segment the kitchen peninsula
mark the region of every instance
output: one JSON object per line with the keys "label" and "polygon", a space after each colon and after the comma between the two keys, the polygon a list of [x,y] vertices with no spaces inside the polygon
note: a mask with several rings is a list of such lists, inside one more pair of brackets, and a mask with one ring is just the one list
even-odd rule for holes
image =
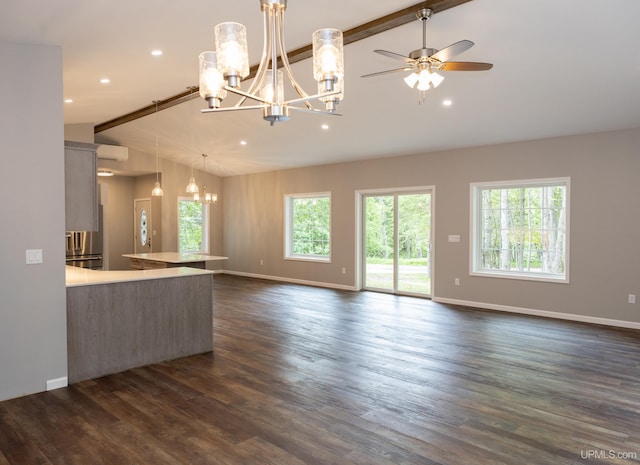
{"label": "kitchen peninsula", "polygon": [[66,266],[67,303],[67,326],[68,380],[72,383],[126,370],[132,368],[213,350],[213,294],[212,271],[185,267],[145,270],[99,271]]}
{"label": "kitchen peninsula", "polygon": [[154,253],[123,254],[123,256],[131,259],[131,269],[141,270],[161,268],[179,267],[184,266],[204,269],[207,261],[214,261],[227,260],[229,257],[216,256],[193,253],[165,252],[158,252]]}

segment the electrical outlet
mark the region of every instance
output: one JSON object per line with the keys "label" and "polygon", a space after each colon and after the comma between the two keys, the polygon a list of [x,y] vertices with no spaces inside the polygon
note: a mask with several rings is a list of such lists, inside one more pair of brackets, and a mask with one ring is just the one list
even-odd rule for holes
{"label": "electrical outlet", "polygon": [[628,297],[628,303],[631,304],[635,304],[636,302],[636,295],[634,294],[629,294]]}
{"label": "electrical outlet", "polygon": [[262,259],[260,259],[260,265],[263,266],[264,264],[264,260]]}
{"label": "electrical outlet", "polygon": [[460,280],[459,278],[455,278],[454,281],[455,286],[459,286],[460,284]]}
{"label": "electrical outlet", "polygon": [[346,274],[346,268],[343,267],[341,271],[342,271],[342,274]]}

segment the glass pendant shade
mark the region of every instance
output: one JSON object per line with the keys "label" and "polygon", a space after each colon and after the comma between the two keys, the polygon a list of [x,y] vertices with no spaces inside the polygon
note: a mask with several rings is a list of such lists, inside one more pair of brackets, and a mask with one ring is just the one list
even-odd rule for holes
{"label": "glass pendant shade", "polygon": [[276,74],[277,78],[276,85],[273,84],[273,70],[271,69],[266,73],[263,87],[260,90],[260,97],[266,101],[279,106],[284,100],[284,90],[283,71],[277,70]]}
{"label": "glass pendant shade", "polygon": [[314,31],[312,38],[313,58],[313,71],[314,79],[320,83],[324,83],[323,92],[334,91],[333,85],[343,82],[344,74],[343,36],[340,30],[329,28]]}
{"label": "glass pendant shade", "polygon": [[199,192],[199,189],[195,181],[195,180],[194,176],[190,177],[188,187],[187,185],[186,191],[187,193],[194,194]]}
{"label": "glass pendant shade", "polygon": [[154,196],[163,196],[163,190],[161,189],[160,182],[156,180],[154,188],[152,191],[151,195]]}
{"label": "glass pendant shade", "polygon": [[246,30],[245,26],[239,23],[231,22],[219,23],[215,28],[215,40],[218,64],[218,68],[227,80],[230,87],[239,87],[239,80],[245,78],[249,73],[247,38]]}
{"label": "glass pendant shade", "polygon": [[228,93],[224,88],[225,82],[222,72],[218,68],[216,52],[210,51],[204,51],[199,56],[199,92],[202,98],[209,102],[209,108],[217,108]]}

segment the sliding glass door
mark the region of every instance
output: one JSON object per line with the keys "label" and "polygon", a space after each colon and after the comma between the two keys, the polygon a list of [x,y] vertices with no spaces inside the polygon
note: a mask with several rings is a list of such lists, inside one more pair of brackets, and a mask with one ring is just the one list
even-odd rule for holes
{"label": "sliding glass door", "polygon": [[395,293],[431,296],[431,191],[418,191],[413,192],[367,194],[362,196],[363,226],[363,284],[365,289]]}

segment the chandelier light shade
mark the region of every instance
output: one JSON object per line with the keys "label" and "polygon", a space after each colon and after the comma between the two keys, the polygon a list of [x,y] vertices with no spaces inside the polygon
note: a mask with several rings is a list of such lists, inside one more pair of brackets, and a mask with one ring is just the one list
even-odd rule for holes
{"label": "chandelier light shade", "polygon": [[[204,52],[200,54],[200,94],[208,103],[208,108],[201,111],[206,112],[257,109],[263,109],[263,118],[271,124],[289,119],[290,110],[297,110],[335,114],[337,104],[342,100],[344,91],[344,74],[343,41],[342,32],[336,29],[321,29],[314,32],[312,37],[313,59],[313,75],[318,84],[318,93],[311,95],[307,94],[294,78],[287,56],[284,41],[284,13],[286,9],[287,0],[260,0],[264,23],[262,56],[254,78],[247,92],[240,89],[240,82],[249,75],[247,36],[246,28],[241,24],[233,22],[225,22],[215,26],[215,52]],[[222,102],[229,91],[242,97],[234,106],[222,107]],[[285,99],[285,77],[297,95],[292,99]],[[324,103],[324,108],[316,108],[311,104],[314,99]],[[282,70],[276,72],[276,79],[272,78],[280,60]],[[244,105],[248,98],[253,104]],[[218,74],[213,71],[217,68]]]}
{"label": "chandelier light shade", "polygon": [[342,90],[344,79],[343,38],[341,31],[334,29],[321,29],[314,32],[312,45],[313,49],[313,62],[314,78],[318,83],[318,94],[336,92],[338,93],[320,99],[325,102],[327,111],[335,111],[335,106],[342,98]]}
{"label": "chandelier light shade", "polygon": [[219,56],[219,62],[218,66],[225,79],[227,79],[230,87],[238,87],[241,79],[244,79],[249,73],[248,50],[246,29],[244,25],[233,22],[227,22],[216,25],[215,29],[215,42],[216,50]]}
{"label": "chandelier light shade", "polygon": [[227,91],[224,89],[225,83],[222,72],[218,69],[216,52],[210,51],[204,51],[199,56],[199,91],[202,98],[209,102],[209,107],[217,107],[227,95]]}

